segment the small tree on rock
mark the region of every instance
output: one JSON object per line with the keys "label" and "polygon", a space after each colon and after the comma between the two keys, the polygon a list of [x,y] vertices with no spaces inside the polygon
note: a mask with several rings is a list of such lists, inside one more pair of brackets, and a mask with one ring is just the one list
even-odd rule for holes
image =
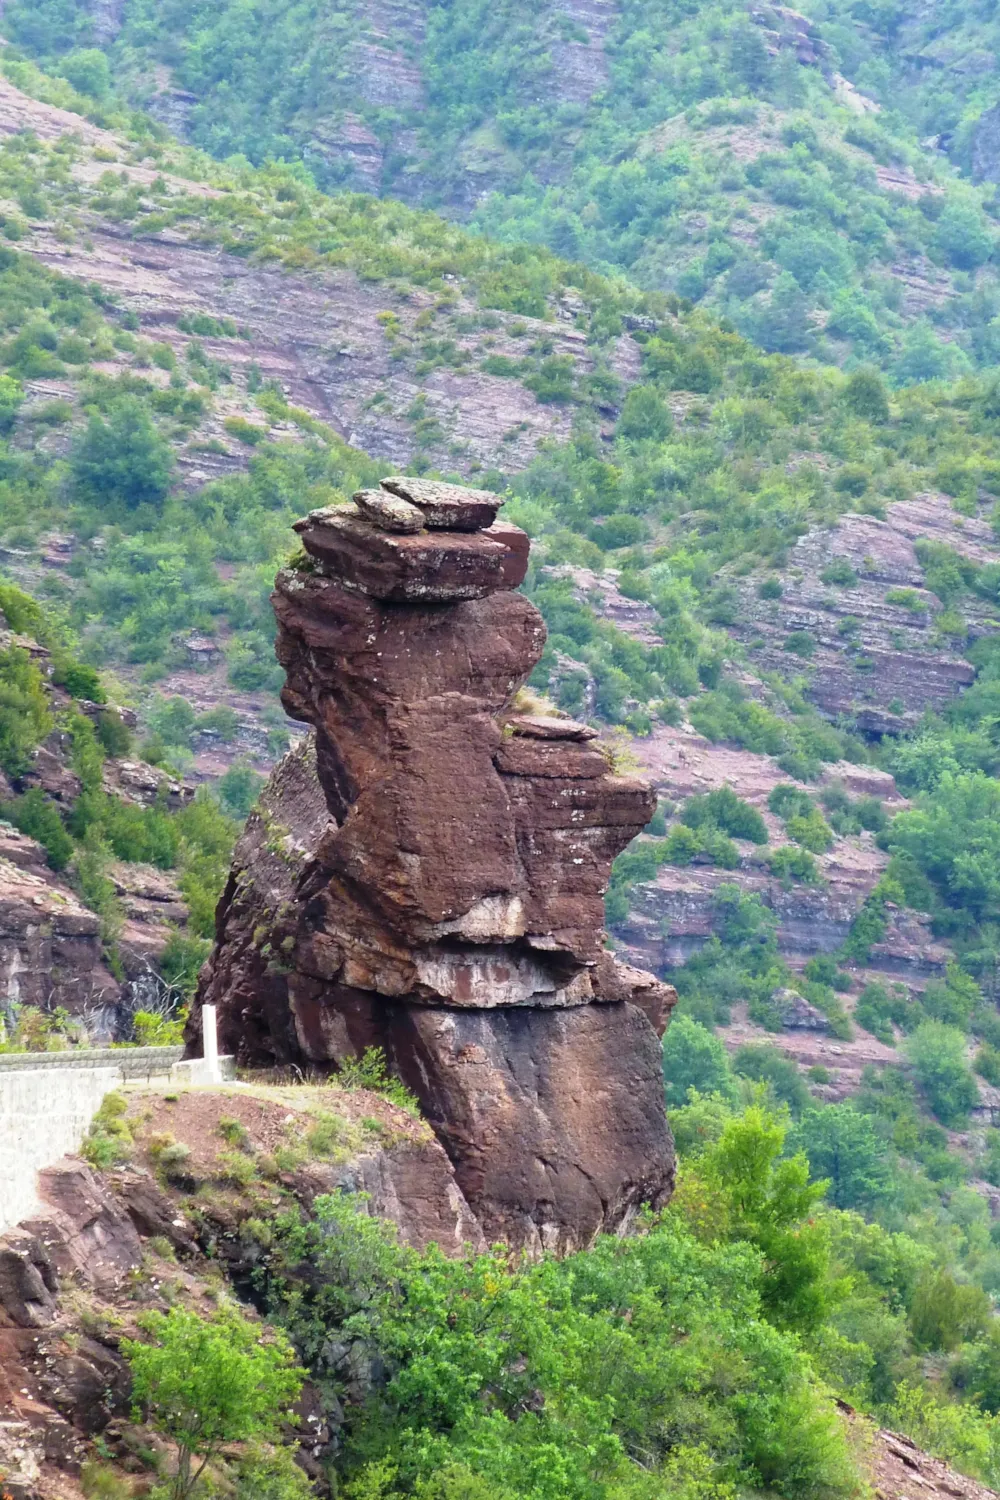
{"label": "small tree on rock", "polygon": [[224,1443],[255,1440],[274,1441],[300,1392],[304,1374],[295,1363],[294,1351],[283,1334],[264,1330],[233,1310],[210,1322],[184,1310],[172,1309],[168,1314],[150,1313],[143,1324],[151,1342],[125,1340],[122,1346],[131,1366],[134,1398],[138,1412],[178,1446],[177,1470],[169,1489],[170,1500],[188,1500]]}

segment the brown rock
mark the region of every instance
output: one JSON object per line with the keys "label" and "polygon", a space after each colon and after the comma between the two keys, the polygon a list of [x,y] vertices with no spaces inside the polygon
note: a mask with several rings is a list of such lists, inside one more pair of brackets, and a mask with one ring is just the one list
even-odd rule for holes
{"label": "brown rock", "polygon": [[606,950],[598,960],[596,968],[597,982],[601,992],[608,1000],[628,1002],[642,1010],[658,1037],[662,1038],[678,998],[675,988],[659,980],[652,974],[622,962]]}
{"label": "brown rock", "polygon": [[427,479],[392,476],[382,480],[382,488],[421,509],[425,525],[430,528],[464,532],[480,531],[493,525],[498,510],[504,503],[502,498],[491,493]]}
{"label": "brown rock", "polygon": [[508,737],[502,743],[494,759],[498,769],[508,775],[551,777],[563,779],[590,779],[606,775],[609,763],[601,753],[571,740],[556,740],[519,737]]}
{"label": "brown rock", "polygon": [[423,512],[406,500],[383,489],[375,490],[361,490],[355,493],[353,498],[363,518],[378,527],[389,532],[414,533],[424,529],[425,521]]}
{"label": "brown rock", "polygon": [[50,1211],[43,1219],[28,1221],[22,1226],[29,1232],[34,1232],[48,1250],[53,1268],[61,1278],[73,1275],[102,1292],[117,1289],[129,1271],[141,1262],[142,1250],[136,1230],[120,1202],[82,1161],[66,1158],[38,1174],[38,1195]]}
{"label": "brown rock", "polygon": [[319,511],[295,525],[307,552],[319,561],[327,577],[338,579],[375,598],[395,602],[431,603],[478,599],[496,591],[517,588],[526,576],[529,541],[518,529],[496,521],[487,531],[430,535],[424,532],[414,535],[388,534],[358,515],[340,510]]}
{"label": "brown rock", "polygon": [[430,1122],[454,1164],[457,1182],[491,1242],[500,1239],[528,1249],[567,1252],[585,1245],[599,1230],[625,1225],[642,1202],[663,1203],[673,1185],[673,1150],[663,1108],[662,1062],[658,1040],[641,1011],[628,1004],[587,1005],[549,1012],[525,1006],[482,1011],[381,1004],[359,991],[333,1001],[352,1050],[380,1044],[401,1078],[418,1094]]}
{"label": "brown rock", "polygon": [[25,1328],[41,1328],[51,1323],[57,1315],[56,1295],[58,1282],[50,1256],[41,1237],[26,1230],[18,1228],[7,1233],[0,1242],[0,1307],[14,1326]]}
{"label": "brown rock", "polygon": [[434,1243],[448,1253],[459,1256],[467,1246],[478,1252],[486,1249],[486,1239],[457,1182],[449,1160],[435,1139],[425,1143],[403,1142],[358,1158],[334,1175],[326,1191],[336,1190],[364,1194],[367,1208],[372,1214],[392,1221],[398,1226],[400,1241],[420,1251]]}
{"label": "brown rock", "polygon": [[515,715],[508,720],[508,724],[513,734],[546,741],[554,740],[582,741],[598,738],[598,731],[590,726],[573,720],[541,715]]}
{"label": "brown rock", "polygon": [[68,1352],[60,1345],[41,1346],[38,1353],[42,1356],[39,1383],[39,1394],[84,1432],[90,1434],[102,1432],[113,1417],[126,1412],[131,1388],[131,1375],[123,1355],[90,1337],[79,1335],[74,1349]]}
{"label": "brown rock", "polygon": [[[526,565],[528,540],[514,528],[495,525],[473,534],[397,535],[326,510],[297,527],[320,569],[279,573],[274,597],[287,712],[315,727],[315,741],[285,757],[246,826],[219,911],[216,948],[203,976],[198,998],[218,1005],[222,1045],[246,1061],[279,1059],[337,1066],[372,1045],[380,1046],[419,1100],[454,1168],[455,1182],[483,1233],[531,1249],[570,1249],[626,1222],[641,1201],[662,1202],[672,1187],[673,1155],[664,1113],[658,1033],[675,996],[649,975],[617,968],[603,949],[603,897],[613,859],[650,820],[656,798],[645,781],[612,775],[585,726],[556,719],[511,717],[513,698],[544,649],[544,627],[533,605],[495,580],[463,599],[464,582],[500,551]],[[468,1224],[431,1223],[421,1209],[416,1236],[452,1243]]]}
{"label": "brown rock", "polygon": [[163,1237],[180,1255],[190,1255],[196,1252],[196,1242],[189,1227],[175,1205],[148,1174],[130,1171],[117,1176],[114,1186],[116,1196],[123,1205],[134,1228],[144,1238]]}

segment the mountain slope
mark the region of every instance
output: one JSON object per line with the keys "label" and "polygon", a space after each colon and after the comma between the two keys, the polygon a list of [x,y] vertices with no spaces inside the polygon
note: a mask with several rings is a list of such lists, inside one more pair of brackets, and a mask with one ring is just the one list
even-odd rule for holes
{"label": "mountain slope", "polygon": [[[961,181],[940,152],[922,147],[904,112],[917,96],[901,74],[888,75],[875,32],[832,6],[813,22],[786,8],[720,0],[708,7],[667,0],[486,8],[471,0],[436,11],[419,0],[378,13],[350,0],[335,8],[255,6],[251,25],[244,6],[208,7],[196,0],[67,11],[62,0],[8,6],[4,25],[12,39],[101,95],[110,85],[87,46],[98,41],[112,58],[116,86],[217,156],[301,160],[326,187],[353,187],[438,207],[509,243],[534,241],[601,270],[625,269],[637,284],[703,301],[769,349],[810,353],[822,361],[875,360],[903,383],[997,363],[1000,346],[992,200]],[[863,90],[868,77],[879,80],[886,109]]]}

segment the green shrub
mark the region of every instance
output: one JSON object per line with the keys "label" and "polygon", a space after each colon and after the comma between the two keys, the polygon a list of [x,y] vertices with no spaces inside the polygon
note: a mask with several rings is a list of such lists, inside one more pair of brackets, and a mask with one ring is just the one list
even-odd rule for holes
{"label": "green shrub", "polygon": [[107,1094],[94,1118],[81,1148],[81,1153],[90,1164],[103,1170],[130,1159],[133,1144],[133,1135],[126,1118],[128,1103],[123,1094],[112,1092]]}
{"label": "green shrub", "polygon": [[771,873],[783,881],[796,881],[804,884],[815,885],[820,882],[820,874],[813,855],[805,849],[791,845],[786,845],[769,852],[768,863]]}
{"label": "green shrub", "polygon": [[933,1020],[922,1021],[905,1043],[906,1053],[931,1108],[945,1126],[956,1126],[965,1122],[969,1111],[978,1102],[978,1091],[966,1061],[964,1036],[961,1031]]}
{"label": "green shrub", "polygon": [[733,1069],[739,1075],[768,1085],[777,1101],[788,1106],[796,1116],[812,1102],[809,1091],[796,1064],[784,1056],[778,1048],[768,1043],[743,1045],[735,1053],[732,1060]]}
{"label": "green shrub", "polygon": [[42,674],[28,653],[16,645],[0,651],[0,769],[12,776],[23,774],[28,767],[30,754],[52,729],[53,724]]}
{"label": "green shrub", "polygon": [[383,1095],[400,1108],[411,1114],[419,1114],[419,1106],[415,1098],[400,1080],[389,1073],[385,1054],[379,1047],[369,1046],[360,1057],[345,1060],[339,1065],[338,1080],[347,1089],[366,1089]]}
{"label": "green shrub", "polygon": [[48,864],[53,870],[60,871],[65,869],[73,855],[74,845],[54,803],[48,799],[41,788],[32,788],[12,802],[0,803],[0,817],[14,824],[20,831],[37,840],[45,850]]}
{"label": "green shrub", "polygon": [[847,557],[838,557],[833,559],[821,570],[820,577],[822,582],[828,586],[845,587],[855,587],[858,582],[858,575]]}
{"label": "green shrub", "polygon": [[173,455],[167,442],[157,431],[144,405],[137,396],[125,395],[112,402],[105,417],[97,413],[92,416],[84,433],[75,442],[70,461],[71,477],[75,492],[81,501],[99,508],[120,507],[126,512],[145,506],[159,508],[168,494],[173,468]]}
{"label": "green shrub", "polygon": [[689,798],[680,814],[682,822],[692,828],[699,829],[712,824],[733,838],[743,839],[758,845],[766,844],[768,840],[767,828],[761,815],[749,804],[738,797],[730,786],[722,786],[703,796]]}

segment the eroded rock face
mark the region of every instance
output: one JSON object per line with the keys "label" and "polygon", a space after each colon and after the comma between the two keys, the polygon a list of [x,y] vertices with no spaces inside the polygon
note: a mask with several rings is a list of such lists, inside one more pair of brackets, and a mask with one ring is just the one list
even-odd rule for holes
{"label": "eroded rock face", "polygon": [[274,597],[286,711],[315,727],[315,738],[290,754],[275,772],[240,842],[218,916],[217,945],[203,978],[199,999],[218,1005],[222,1046],[248,1061],[282,1060],[334,1066],[377,1044],[417,1097],[454,1166],[456,1179],[486,1235],[533,1248],[571,1248],[625,1222],[641,1201],[663,1202],[672,1185],[673,1153],[663,1111],[658,1042],[675,996],[649,975],[617,966],[603,947],[603,896],[613,858],[650,819],[655,797],[645,781],[613,775],[584,725],[514,713],[514,695],[541,655],[546,631],[536,608],[515,590],[527,568],[528,538],[495,518],[495,496],[396,478],[387,493],[423,513],[422,530],[400,532],[393,508],[364,495],[357,510],[317,511],[296,527],[306,550],[305,565],[279,573]]}

